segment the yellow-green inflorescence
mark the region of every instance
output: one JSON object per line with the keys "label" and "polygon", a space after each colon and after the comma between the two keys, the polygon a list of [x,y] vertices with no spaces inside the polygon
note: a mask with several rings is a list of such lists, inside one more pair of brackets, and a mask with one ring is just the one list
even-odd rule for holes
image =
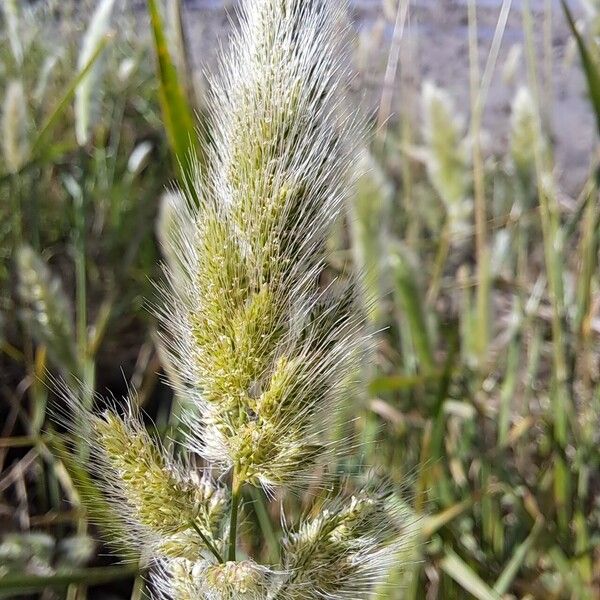
{"label": "yellow-green inflorescence", "polygon": [[211,564],[205,561],[198,561],[194,562],[183,559],[179,559],[163,565],[158,571],[159,577],[155,577],[155,583],[161,597],[170,599],[175,598],[179,600],[267,600],[269,578],[267,569],[250,560],[236,562],[230,561],[220,564]]}
{"label": "yellow-green inflorescence", "polygon": [[106,467],[116,475],[115,479],[108,477],[124,505],[122,506],[129,521],[141,533],[148,532],[141,540],[156,538],[156,549],[165,555],[175,557],[198,558],[206,543],[203,538],[214,540],[218,531],[227,505],[223,490],[218,488],[206,477],[199,478],[196,472],[186,475],[179,466],[170,461],[163,450],[153,441],[142,425],[132,420],[125,421],[112,412],[106,412],[102,417],[93,418],[93,431],[97,438],[97,444]]}
{"label": "yellow-green inflorescence", "polygon": [[358,600],[371,597],[374,586],[384,581],[391,565],[398,561],[402,550],[401,531],[410,523],[398,500],[373,493],[362,492],[345,502],[337,501],[323,508],[315,517],[304,522],[297,531],[289,533],[283,541],[284,553],[284,567],[287,573],[280,591],[280,597],[292,600],[302,600],[306,598],[351,598]]}
{"label": "yellow-green inflorescence", "polygon": [[185,273],[170,273],[178,289],[187,290],[173,298],[166,320],[167,336],[177,355],[174,361],[195,397],[197,410],[190,420],[191,447],[212,462],[234,470],[237,481],[271,489],[280,485],[298,484],[320,456],[333,448],[327,436],[342,389],[363,347],[362,318],[356,304],[356,285],[349,285],[339,298],[319,284],[324,270],[324,244],[331,224],[341,214],[348,191],[356,125],[341,109],[338,96],[343,70],[338,43],[344,3],[327,3],[320,0],[252,0],[243,4],[241,29],[234,40],[220,80],[214,82],[213,144],[210,150],[210,170],[198,181],[199,208],[188,211],[196,226],[193,233],[183,231],[177,245],[180,254],[192,254],[185,262]]}
{"label": "yellow-green inflorescence", "polygon": [[[358,600],[369,597],[397,556],[400,515],[391,499],[363,491],[347,501],[333,502],[285,537],[281,569],[260,566],[251,559],[237,560],[237,523],[244,486],[260,486],[270,493],[282,485],[301,488],[316,464],[337,448],[331,436],[347,384],[357,370],[365,349],[364,314],[356,302],[362,287],[349,275],[334,281],[326,269],[325,244],[331,224],[342,214],[356,164],[355,139],[358,128],[339,100],[345,69],[340,44],[346,3],[327,0],[245,0],[221,77],[213,82],[211,133],[207,172],[197,175],[196,189],[174,194],[165,206],[158,228],[167,258],[163,338],[168,354],[167,365],[183,407],[185,449],[195,456],[177,459],[150,436],[130,400],[129,414],[123,419],[113,408],[90,419],[96,468],[138,548],[149,551],[154,559],[153,585],[160,598],[179,600]],[[208,475],[209,471],[232,487],[227,492]]]}
{"label": "yellow-green inflorescence", "polygon": [[467,139],[464,134],[464,125],[461,117],[456,112],[451,98],[447,92],[429,81],[423,85],[422,98],[424,155],[429,178],[444,205],[446,211],[451,237],[463,238],[468,234],[472,209],[471,190]]}

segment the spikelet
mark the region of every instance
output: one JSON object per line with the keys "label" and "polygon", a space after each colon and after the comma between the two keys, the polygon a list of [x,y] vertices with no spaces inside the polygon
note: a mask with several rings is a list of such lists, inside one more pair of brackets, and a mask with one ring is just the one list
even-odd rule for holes
{"label": "spikelet", "polygon": [[463,134],[463,123],[455,111],[452,100],[446,91],[429,82],[424,83],[422,93],[423,131],[427,171],[430,180],[445,206],[450,225],[450,231],[453,236],[463,236],[470,230],[470,217],[472,210],[472,203],[469,197],[470,185],[467,148]]}
{"label": "spikelet", "polygon": [[214,83],[211,170],[198,184],[197,196],[202,199],[199,209],[184,207],[182,221],[190,219],[197,224],[193,234],[183,230],[177,249],[185,262],[185,289],[166,311],[167,337],[180,363],[181,377],[195,397],[198,411],[190,420],[191,447],[207,459],[226,468],[233,467],[238,481],[270,487],[296,483],[329,448],[323,434],[328,429],[346,374],[360,355],[357,351],[363,341],[353,285],[340,300],[319,288],[325,236],[347,198],[348,172],[353,163],[354,123],[343,114],[338,97],[343,72],[335,23],[340,22],[344,4],[313,0],[252,0],[243,4],[240,33],[236,34],[220,80]]}
{"label": "spikelet", "polygon": [[41,104],[48,87],[49,81],[50,83],[52,73],[59,63],[60,53],[56,53],[47,57],[44,61],[37,78],[37,82],[33,94],[33,98],[36,104]]}
{"label": "spikelet", "polygon": [[272,574],[268,569],[250,560],[236,562],[230,561],[220,564],[216,564],[206,561],[171,560],[163,562],[153,574],[154,586],[158,593],[158,598],[166,600],[266,600]]}
{"label": "spikelet", "polygon": [[2,3],[3,12],[6,24],[8,38],[12,53],[15,61],[18,66],[22,65],[24,53],[23,46],[21,40],[21,33],[19,30],[19,12],[16,0],[3,0]]}
{"label": "spikelet", "polygon": [[131,178],[134,178],[142,172],[147,165],[153,148],[153,144],[146,140],[136,146],[130,155],[127,166],[128,174]]}
{"label": "spikelet", "polygon": [[544,143],[542,138],[539,117],[533,97],[527,87],[520,86],[513,100],[510,123],[510,151],[512,160],[518,175],[525,179],[532,177],[535,164],[535,144],[540,144],[543,150]]}
{"label": "spikelet", "polygon": [[[98,94],[99,65],[95,64],[77,86],[75,96],[75,121],[76,137],[78,144],[82,146],[88,143],[90,127],[96,108],[94,94]],[[94,13],[91,17],[89,26],[83,38],[78,60],[78,67],[81,72],[93,58],[109,29],[112,12],[115,0],[100,0]]]}
{"label": "spikelet", "polygon": [[[350,223],[355,264],[359,271],[363,273],[365,291],[368,298],[375,300],[383,297],[388,290],[389,285],[384,258],[390,241],[388,224],[394,191],[390,182],[373,156],[365,150],[361,165],[364,171],[357,183],[350,207]],[[368,317],[371,325],[375,327],[381,324],[383,317],[382,302],[371,301],[368,307]]]}
{"label": "spikelet", "polygon": [[80,370],[74,341],[75,337],[70,303],[64,292],[60,279],[53,277],[48,267],[37,253],[30,246],[23,246],[16,252],[16,263],[19,282],[18,289],[23,308],[23,314],[38,342],[45,345],[53,361],[64,373],[79,374]]}
{"label": "spikelet", "polygon": [[4,158],[9,172],[17,173],[26,161],[29,155],[27,103],[22,82],[15,79],[9,83],[4,101],[2,120],[2,130],[3,138],[2,143]]}
{"label": "spikelet", "polygon": [[523,46],[519,43],[515,43],[510,47],[502,69],[502,79],[505,84],[510,85],[514,80],[521,62],[523,51]]}
{"label": "spikelet", "polygon": [[405,526],[412,528],[411,521],[402,522],[406,512],[395,498],[385,495],[363,491],[346,501],[338,500],[321,510],[317,516],[304,522],[296,532],[289,532],[283,541],[285,575],[277,596],[289,600],[300,600],[322,598],[333,600],[359,600],[370,598],[374,588],[385,583],[391,566],[397,566],[405,543],[412,540],[400,535]]}
{"label": "spikelet", "polygon": [[130,403],[130,414],[124,420],[112,408],[99,415],[87,415],[91,425],[92,468],[100,477],[108,497],[121,517],[129,527],[129,537],[122,542],[142,551],[170,557],[197,560],[210,549],[206,540],[215,548],[227,505],[225,490],[215,484],[206,473],[202,474],[172,458],[169,453],[152,439]]}

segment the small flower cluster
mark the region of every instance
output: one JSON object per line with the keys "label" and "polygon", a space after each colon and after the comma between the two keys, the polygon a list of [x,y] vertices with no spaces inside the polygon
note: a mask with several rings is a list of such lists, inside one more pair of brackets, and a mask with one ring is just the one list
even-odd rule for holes
{"label": "small flower cluster", "polygon": [[154,574],[155,587],[159,592],[159,596],[167,600],[173,598],[180,600],[196,600],[200,598],[211,600],[265,600],[268,596],[268,570],[249,560],[241,561],[229,561],[224,563],[216,564],[205,561],[192,562],[185,560],[178,560],[163,564]]}
{"label": "small flower cluster", "polygon": [[220,488],[205,475],[199,477],[197,471],[186,469],[167,454],[166,450],[154,442],[139,419],[131,414],[125,421],[112,411],[106,411],[102,416],[92,417],[92,429],[96,443],[96,469],[105,477],[108,472],[117,476],[110,479],[110,497],[116,504],[119,513],[125,517],[135,535],[131,537],[144,551],[149,546],[164,555],[176,558],[185,557],[194,559],[199,556],[204,545],[216,543],[227,507],[227,501],[224,489]]}

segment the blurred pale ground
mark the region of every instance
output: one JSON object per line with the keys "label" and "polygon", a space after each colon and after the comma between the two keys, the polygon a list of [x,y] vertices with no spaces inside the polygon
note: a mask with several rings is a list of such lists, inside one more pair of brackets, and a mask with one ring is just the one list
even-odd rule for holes
{"label": "blurred pale ground", "polygon": [[[594,136],[594,122],[585,92],[583,76],[577,60],[560,4],[557,0],[530,0],[539,55],[543,57],[544,47],[551,47],[552,88],[543,90],[544,104],[555,144],[559,181],[568,193],[577,193],[586,177]],[[456,105],[466,112],[469,105],[469,58],[468,53],[467,0],[411,0],[407,22],[401,46],[402,50],[401,63],[395,86],[393,111],[397,114],[408,106],[417,111],[415,90],[427,78],[448,90],[455,99]],[[361,74],[355,85],[358,90],[367,94],[365,101],[369,110],[376,110],[381,93],[386,64],[393,35],[395,16],[395,0],[352,0],[354,24],[358,30],[357,43],[357,65]],[[526,79],[524,50],[521,55],[513,81],[506,83],[503,79],[503,68],[513,46],[524,44],[522,21],[523,0],[512,0],[511,7],[495,74],[491,84],[484,120],[489,151],[500,152],[505,148],[508,133],[510,104],[518,84]],[[207,65],[213,65],[216,52],[230,26],[236,0],[185,0],[187,34],[195,67],[200,71]],[[485,64],[502,5],[502,0],[476,0],[477,9],[481,70]],[[552,30],[550,36],[544,39],[544,13],[547,9],[552,11]],[[581,14],[584,5],[578,0],[569,0],[575,14]],[[542,72],[546,65],[540,64]]]}

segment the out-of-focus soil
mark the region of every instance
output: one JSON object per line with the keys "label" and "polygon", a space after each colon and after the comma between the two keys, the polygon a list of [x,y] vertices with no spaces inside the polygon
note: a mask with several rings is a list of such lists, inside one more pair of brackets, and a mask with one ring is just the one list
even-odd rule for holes
{"label": "out-of-focus soil", "polygon": [[[585,91],[585,84],[574,46],[559,3],[555,0],[530,0],[541,85],[541,97],[547,125],[555,145],[558,180],[567,193],[576,194],[587,176],[596,133],[594,121]],[[423,81],[429,79],[449,90],[455,101],[457,109],[468,119],[469,103],[469,62],[467,0],[411,0],[409,13],[401,44],[400,67],[394,85],[393,111],[395,115],[408,108],[418,118],[418,91]],[[364,101],[370,111],[376,110],[382,93],[385,69],[393,36],[395,16],[394,0],[352,0],[352,18],[356,31],[356,61],[359,72],[356,87],[366,92]],[[513,46],[524,46],[522,0],[513,0],[486,106],[484,121],[486,146],[490,153],[501,152],[506,145],[509,126],[510,104],[518,86],[527,80],[524,47],[512,80],[506,81],[503,76],[504,67]],[[219,46],[226,44],[227,34],[235,17],[236,0],[186,0],[185,5],[185,25],[195,67],[198,73],[213,67]],[[502,0],[476,0],[480,67],[483,72],[501,9]],[[549,34],[546,28],[548,9],[551,13],[552,28]],[[580,3],[572,1],[576,13]]]}

